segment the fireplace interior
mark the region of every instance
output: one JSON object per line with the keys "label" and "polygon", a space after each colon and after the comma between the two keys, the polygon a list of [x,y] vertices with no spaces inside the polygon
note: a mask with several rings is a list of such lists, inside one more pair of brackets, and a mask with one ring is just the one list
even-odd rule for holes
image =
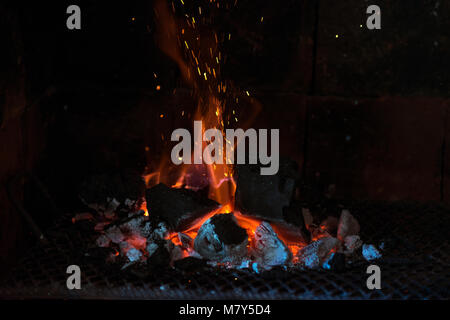
{"label": "fireplace interior", "polygon": [[[67,30],[66,1],[54,6],[8,2],[0,4],[0,34],[6,49],[0,55],[0,254],[0,297],[7,299],[53,298],[112,299],[448,299],[450,295],[450,248],[448,230],[450,224],[449,145],[449,49],[449,4],[432,1],[411,6],[405,11],[402,5],[380,0],[386,30],[365,30],[366,7],[358,1],[341,2],[290,0],[282,2],[176,1],[130,1],[120,6],[81,1],[82,29]],[[182,127],[193,133],[195,121],[201,121],[207,129],[279,129],[279,171],[273,175],[260,175],[261,164],[174,164],[171,156],[173,131]],[[67,290],[67,269],[72,264],[80,267],[83,290]],[[382,269],[381,290],[371,290],[366,284],[370,264]],[[410,26],[410,15],[422,22]],[[236,149],[240,143],[225,141]],[[242,142],[248,151],[253,143]]]}

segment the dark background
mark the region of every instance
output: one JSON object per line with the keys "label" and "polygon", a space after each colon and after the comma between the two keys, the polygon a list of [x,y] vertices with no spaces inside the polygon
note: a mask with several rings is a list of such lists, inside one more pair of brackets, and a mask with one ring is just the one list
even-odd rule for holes
{"label": "dark background", "polygon": [[[221,44],[221,50],[227,57],[222,76],[243,91],[247,89],[263,108],[252,126],[281,129],[281,152],[297,160],[305,183],[335,198],[360,199],[450,202],[449,129],[450,3],[442,0],[348,1],[321,0],[249,1],[238,0],[237,5],[215,12],[214,27],[220,32],[232,34],[232,41]],[[29,232],[8,195],[8,182],[20,172],[32,172],[42,180],[61,209],[66,210],[73,208],[80,182],[91,173],[116,171],[131,168],[141,172],[153,165],[152,159],[158,157],[170,132],[178,126],[181,110],[194,111],[195,104],[176,64],[160,50],[155,42],[156,24],[152,1],[129,1],[118,3],[103,1],[48,2],[2,1],[0,5],[0,198],[0,254],[2,266],[11,263],[24,246]],[[26,204],[35,219],[44,225],[51,220],[50,215],[27,191],[27,181],[23,182],[13,195]],[[382,13],[382,29],[370,31],[365,27],[366,7],[371,4],[380,5]],[[82,30],[67,30],[66,25],[66,7],[71,4],[80,5],[82,13]],[[208,1],[186,1],[187,12]],[[242,118],[249,117],[245,104],[240,111]]]}

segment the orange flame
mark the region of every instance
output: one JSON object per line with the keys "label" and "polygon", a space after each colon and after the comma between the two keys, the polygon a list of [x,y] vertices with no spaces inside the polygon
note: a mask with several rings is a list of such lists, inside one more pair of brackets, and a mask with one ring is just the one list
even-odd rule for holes
{"label": "orange flame", "polygon": [[[157,33],[156,40],[161,50],[177,63],[184,81],[191,87],[198,102],[196,111],[192,119],[203,121],[203,131],[207,128],[216,128],[224,133],[225,105],[224,99],[219,98],[231,94],[231,84],[221,80],[221,64],[224,58],[219,48],[219,35],[207,27],[202,29],[193,16],[183,15],[182,19],[176,21],[175,16],[171,13],[167,2],[163,0],[156,0],[154,8],[157,18]],[[199,229],[204,222],[216,214],[233,212],[238,224],[247,231],[249,238],[249,245],[253,245],[255,229],[260,225],[261,220],[246,216],[234,210],[234,197],[236,186],[233,176],[233,168],[223,154],[223,164],[203,165],[183,165],[174,180],[169,179],[167,166],[171,163],[169,159],[162,159],[158,170],[143,176],[148,187],[163,182],[174,188],[196,188],[190,184],[190,175],[207,175],[209,187],[209,197],[222,205],[219,209],[214,210],[196,221],[187,229],[182,232],[193,239],[197,236]],[[283,229],[272,225],[281,240],[285,242],[294,254],[305,245],[295,239],[291,239]],[[245,90],[244,99],[250,99],[253,110],[245,123],[241,123],[241,129],[249,126],[258,114],[261,108],[260,104],[250,96],[249,92]],[[173,232],[166,237],[176,245],[182,246],[177,233]],[[233,109],[232,117],[236,123],[238,119]],[[227,33],[226,38],[230,40],[231,35]],[[232,100],[238,101],[238,97],[234,96]],[[172,2],[172,11],[175,12],[175,8]],[[203,147],[207,146],[204,141]]]}

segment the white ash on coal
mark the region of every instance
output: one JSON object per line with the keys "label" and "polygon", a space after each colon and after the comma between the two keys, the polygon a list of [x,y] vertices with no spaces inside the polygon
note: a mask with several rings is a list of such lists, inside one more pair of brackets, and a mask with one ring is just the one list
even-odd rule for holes
{"label": "white ash on coal", "polygon": [[106,232],[102,235],[97,238],[97,245],[101,247],[105,247],[109,246],[111,243],[119,244],[126,239],[125,238],[119,227],[115,226],[111,226],[113,227],[108,228]]}
{"label": "white ash on coal", "polygon": [[126,234],[139,235],[143,237],[149,237],[152,231],[151,224],[149,218],[144,215],[145,211],[139,211],[135,213],[130,213],[127,218],[119,222],[119,228]]}
{"label": "white ash on coal", "polygon": [[142,252],[135,248],[130,248],[126,253],[126,255],[128,258],[130,262],[134,262],[139,261],[142,256]]}
{"label": "white ash on coal", "polygon": [[255,229],[254,240],[254,244],[252,254],[260,267],[267,270],[275,266],[284,265],[290,262],[292,258],[292,254],[291,252],[282,240],[280,240],[268,222],[263,222]]}
{"label": "white ash on coal", "polygon": [[166,239],[169,233],[167,226],[164,222],[159,222],[153,230],[149,237],[150,237],[153,239]]}
{"label": "white ash on coal", "polygon": [[[144,262],[156,252],[158,251],[158,246],[163,245],[167,245],[165,239],[168,233],[167,228],[163,222],[157,224],[150,221],[149,217],[145,216],[143,211],[137,211],[139,212],[129,213],[127,218],[115,221],[109,225],[103,230],[103,234],[98,237],[96,241],[97,245],[101,247],[117,247],[120,255],[127,258],[127,263],[122,267],[125,268],[137,262]],[[173,248],[168,247],[164,250],[171,251]],[[159,265],[160,258],[151,260],[155,260]]]}
{"label": "white ash on coal", "polygon": [[194,248],[203,258],[217,262],[238,262],[248,254],[248,236],[246,230],[240,227],[237,223],[233,214],[216,214],[205,222],[200,228],[194,242]]}
{"label": "white ash on coal", "polygon": [[324,264],[333,252],[339,249],[339,240],[333,237],[325,237],[313,242],[299,251],[296,256],[299,264],[307,268],[318,268]]}

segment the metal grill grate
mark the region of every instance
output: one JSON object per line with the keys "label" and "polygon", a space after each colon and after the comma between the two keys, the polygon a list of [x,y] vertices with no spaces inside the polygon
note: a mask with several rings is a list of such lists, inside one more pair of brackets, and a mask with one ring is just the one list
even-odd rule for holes
{"label": "metal grill grate", "polygon": [[[0,286],[0,296],[12,298],[67,298],[164,299],[168,298],[189,299],[352,299],[450,299],[450,250],[448,230],[450,219],[450,211],[447,207],[434,204],[384,203],[365,202],[348,205],[352,213],[361,223],[361,238],[367,243],[385,242],[386,249],[382,260],[377,262],[382,271],[382,290],[367,290],[366,285],[367,275],[365,271],[368,263],[355,263],[342,273],[322,270],[274,270],[260,274],[241,270],[230,270],[214,269],[188,274],[173,269],[140,277],[126,270],[121,272],[102,263],[96,263],[83,256],[92,240],[93,232],[72,224],[68,216],[46,233],[51,243],[38,246],[29,252],[22,262]],[[71,264],[80,265],[82,272],[82,290],[67,290],[65,269]]]}

